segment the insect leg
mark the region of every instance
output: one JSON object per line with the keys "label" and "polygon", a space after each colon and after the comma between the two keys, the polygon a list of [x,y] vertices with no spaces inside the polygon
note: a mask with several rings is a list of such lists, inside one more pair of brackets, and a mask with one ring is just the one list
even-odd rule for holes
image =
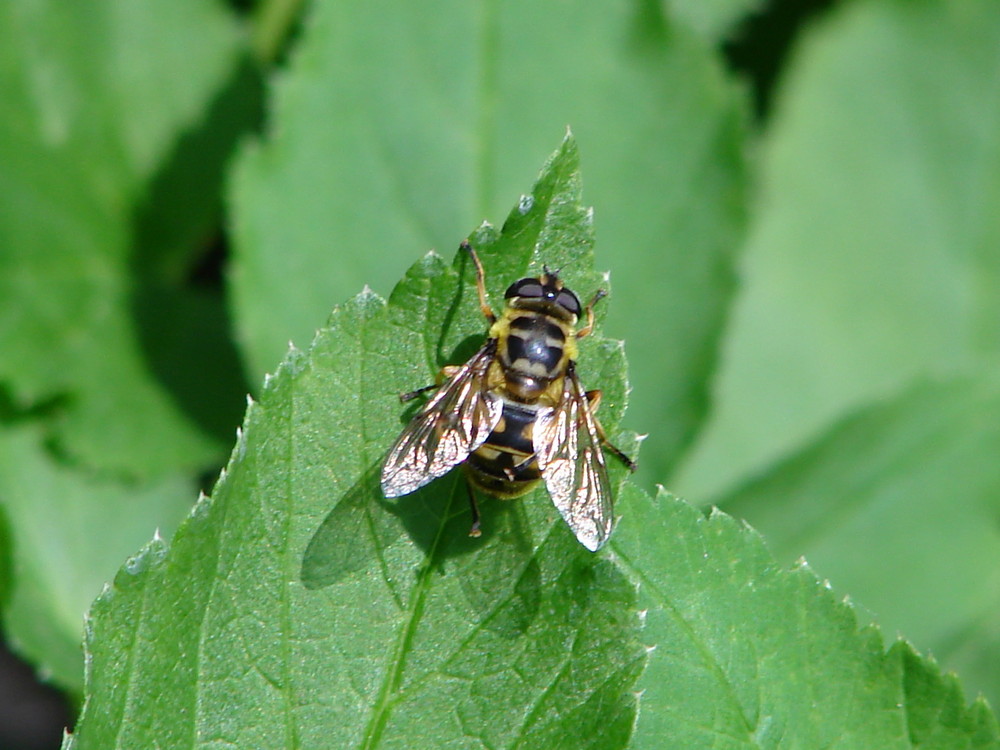
{"label": "insect leg", "polygon": [[462,369],[461,366],[453,365],[446,365],[441,369],[436,383],[419,388],[413,391],[401,394],[399,396],[400,401],[404,403],[408,402],[429,391],[439,387],[445,380],[449,379]]}
{"label": "insect leg", "polygon": [[603,393],[599,390],[591,390],[584,394],[598,435],[603,445],[621,461],[632,472],[636,471],[637,467],[636,463],[630,459],[627,455],[613,444],[608,439],[600,422],[594,415],[598,408]]}
{"label": "insect leg", "polygon": [[404,403],[408,402],[429,391],[439,387],[437,384],[432,384],[415,390],[410,392],[399,394],[399,400]]}
{"label": "insect leg", "polygon": [[594,316],[593,309],[598,301],[607,295],[606,289],[598,289],[585,308],[587,319],[587,324],[575,334],[577,338],[583,338],[592,333],[595,321]]}
{"label": "insect leg", "polygon": [[481,537],[480,522],[480,515],[475,495],[475,491],[471,482],[466,477],[466,484],[470,505],[472,520],[472,525],[469,532],[469,536],[476,538]]}
{"label": "insect leg", "polygon": [[469,254],[476,268],[477,284],[477,289],[481,310],[491,326],[496,321],[496,317],[489,305],[487,299],[484,278],[484,271],[480,261],[475,251],[467,240],[463,240],[461,244],[461,249],[466,250]]}

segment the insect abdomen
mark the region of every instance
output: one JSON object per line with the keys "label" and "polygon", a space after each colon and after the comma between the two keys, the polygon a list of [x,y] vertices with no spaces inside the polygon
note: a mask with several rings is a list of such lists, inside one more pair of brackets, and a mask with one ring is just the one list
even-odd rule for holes
{"label": "insect abdomen", "polygon": [[497,497],[512,498],[525,494],[539,481],[541,475],[534,453],[532,433],[537,414],[536,409],[509,402],[504,402],[503,415],[499,423],[484,443],[468,457],[465,466],[470,480],[484,491]]}

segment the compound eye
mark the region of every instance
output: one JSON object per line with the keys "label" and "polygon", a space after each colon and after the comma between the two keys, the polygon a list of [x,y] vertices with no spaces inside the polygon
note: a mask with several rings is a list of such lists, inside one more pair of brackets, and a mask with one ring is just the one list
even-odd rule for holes
{"label": "compound eye", "polygon": [[555,303],[564,308],[574,315],[579,316],[581,312],[580,302],[574,293],[567,289],[562,289],[555,298]]}
{"label": "compound eye", "polygon": [[538,279],[526,278],[513,283],[508,289],[505,294],[505,298],[519,297],[536,298],[540,298],[544,296],[544,290],[542,285]]}

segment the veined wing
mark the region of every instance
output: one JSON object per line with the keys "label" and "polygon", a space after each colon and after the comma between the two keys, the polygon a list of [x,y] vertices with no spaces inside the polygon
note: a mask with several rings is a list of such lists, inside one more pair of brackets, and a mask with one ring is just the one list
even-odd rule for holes
{"label": "veined wing", "polygon": [[486,440],[502,416],[502,399],[485,391],[485,375],[494,355],[495,343],[491,340],[442,385],[403,431],[389,452],[382,469],[381,484],[385,497],[396,497],[410,493],[445,473],[464,460]]}
{"label": "veined wing", "polygon": [[552,501],[581,543],[593,552],[599,549],[610,535],[613,520],[611,490],[597,426],[588,401],[574,372],[570,371],[566,374],[562,403],[556,408],[540,412],[534,430],[533,438],[537,461]]}

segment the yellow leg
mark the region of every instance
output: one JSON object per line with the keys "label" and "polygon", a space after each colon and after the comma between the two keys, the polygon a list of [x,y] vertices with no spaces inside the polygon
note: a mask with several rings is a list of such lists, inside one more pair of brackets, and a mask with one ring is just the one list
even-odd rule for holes
{"label": "yellow leg", "polygon": [[496,321],[496,317],[488,303],[486,293],[484,278],[484,271],[481,263],[475,251],[467,240],[463,240],[460,248],[468,252],[476,268],[477,284],[477,288],[481,310],[491,326]]}
{"label": "yellow leg", "polygon": [[576,335],[578,339],[583,338],[592,333],[595,321],[594,316],[593,309],[598,301],[608,294],[604,289],[599,289],[594,295],[586,307],[585,311],[587,318],[587,322],[586,326],[578,331]]}

